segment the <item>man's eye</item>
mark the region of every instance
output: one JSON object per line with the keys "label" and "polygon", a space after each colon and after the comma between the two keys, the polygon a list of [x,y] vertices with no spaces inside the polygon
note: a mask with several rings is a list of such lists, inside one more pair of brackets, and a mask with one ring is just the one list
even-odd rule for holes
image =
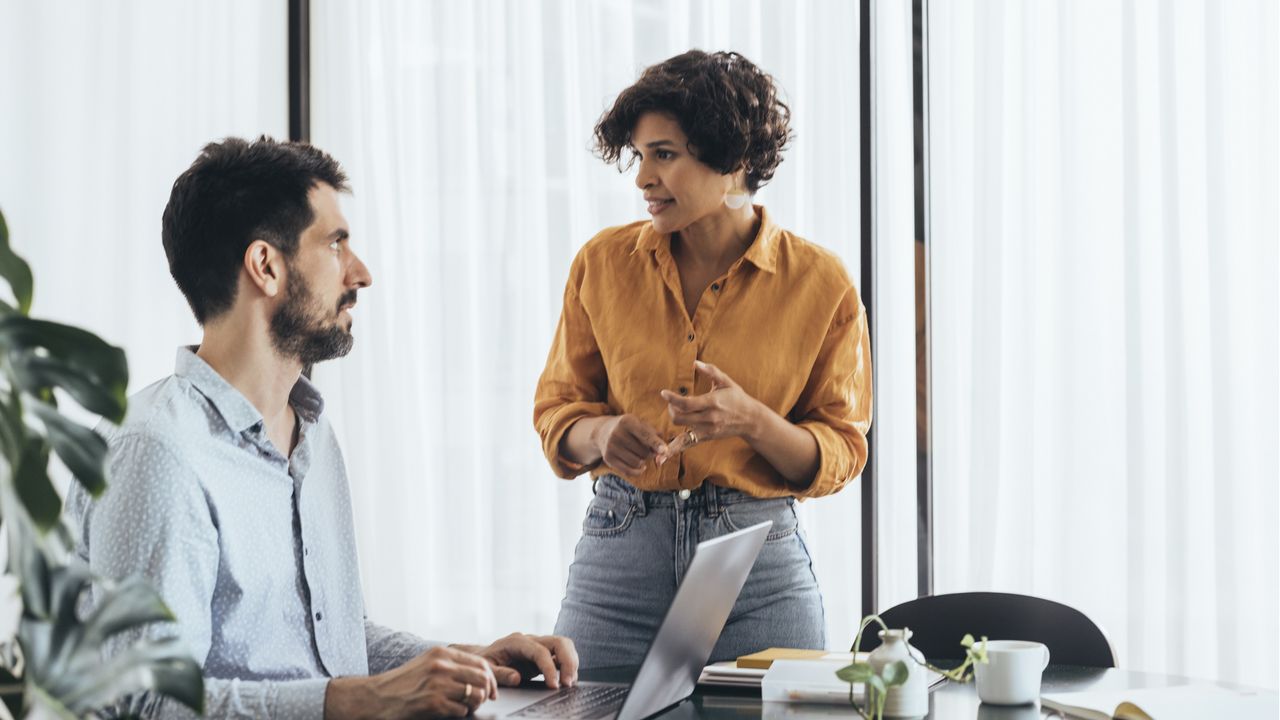
{"label": "man's eye", "polygon": [[329,246],[331,250],[337,251],[341,249],[340,240],[336,240],[331,242]]}

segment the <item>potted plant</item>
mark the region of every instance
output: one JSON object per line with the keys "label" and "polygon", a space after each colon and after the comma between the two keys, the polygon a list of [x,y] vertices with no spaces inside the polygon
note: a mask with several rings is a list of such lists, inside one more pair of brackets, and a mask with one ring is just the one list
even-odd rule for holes
{"label": "potted plant", "polygon": [[[859,661],[857,657],[863,632],[871,623],[877,623],[885,634],[892,632],[878,615],[870,615],[862,619],[856,635],[853,650],[855,659],[853,663],[836,671],[839,678],[850,685],[849,701],[861,716],[869,720],[882,720],[890,692],[905,685],[914,671],[903,659],[878,664],[873,657]],[[965,659],[961,665],[952,669],[943,669],[930,664],[922,656],[918,657],[906,643],[910,635],[904,632],[901,643],[905,651],[901,654],[917,666],[940,674],[956,682],[966,683],[973,675],[972,668],[975,664],[987,662],[986,647],[987,638],[983,636],[978,642],[968,633],[959,641],[965,650]],[[865,688],[865,708],[857,704],[854,693],[854,684],[863,684]],[[927,713],[927,695],[925,710]]]}
{"label": "potted plant", "polygon": [[[107,657],[102,645],[111,637],[156,622],[174,619],[159,597],[140,577],[117,582],[97,577],[74,557],[74,537],[61,520],[62,500],[49,477],[50,455],[55,454],[80,484],[96,497],[106,489],[104,462],[107,446],[102,437],[59,411],[59,401],[70,400],[111,422],[120,422],[125,415],[128,372],[124,352],[83,329],[30,317],[34,281],[28,264],[11,250],[5,217],[0,213],[0,275],[10,290],[12,303],[0,298],[0,519],[7,542],[7,571],[18,580],[22,608],[16,638],[0,639],[0,699],[12,717],[83,717],[145,690],[171,698],[202,713],[203,685],[199,664],[183,651],[177,639],[143,640]],[[83,600],[94,582],[100,587],[93,608],[85,610]]]}

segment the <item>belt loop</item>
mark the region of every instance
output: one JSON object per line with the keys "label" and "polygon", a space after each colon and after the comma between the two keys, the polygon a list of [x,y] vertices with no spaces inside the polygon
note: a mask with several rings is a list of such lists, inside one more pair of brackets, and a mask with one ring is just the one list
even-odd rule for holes
{"label": "belt loop", "polygon": [[719,494],[717,486],[708,482],[704,481],[703,485],[704,489],[704,500],[706,507],[706,512],[707,516],[713,518],[718,516],[720,512]]}
{"label": "belt loop", "polygon": [[597,488],[599,481],[599,477],[593,477],[591,487],[592,494],[594,495],[598,494]]}
{"label": "belt loop", "polygon": [[647,515],[647,506],[645,498],[646,493],[633,485],[626,483],[632,494],[633,502],[639,516],[643,517]]}

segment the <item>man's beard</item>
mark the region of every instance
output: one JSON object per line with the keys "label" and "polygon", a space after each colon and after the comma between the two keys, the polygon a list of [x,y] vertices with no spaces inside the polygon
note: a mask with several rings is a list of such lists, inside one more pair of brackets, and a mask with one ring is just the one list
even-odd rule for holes
{"label": "man's beard", "polygon": [[270,330],[273,347],[284,357],[296,359],[306,366],[344,356],[353,348],[354,336],[336,321],[341,307],[355,302],[356,290],[350,290],[342,295],[333,311],[333,321],[326,322],[324,310],[301,274],[295,268],[289,268],[288,280],[285,284],[285,299],[271,317]]}

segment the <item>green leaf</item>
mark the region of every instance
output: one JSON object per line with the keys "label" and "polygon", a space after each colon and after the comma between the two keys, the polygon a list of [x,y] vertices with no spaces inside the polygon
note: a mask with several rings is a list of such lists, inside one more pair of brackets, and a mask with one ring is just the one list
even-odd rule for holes
{"label": "green leaf", "polygon": [[18,311],[24,315],[29,312],[33,295],[33,277],[29,266],[22,258],[12,251],[9,240],[9,232],[2,212],[0,214],[0,276],[6,280],[11,288],[18,305]]}
{"label": "green leaf", "polygon": [[58,521],[63,504],[48,475],[48,457],[49,449],[43,438],[31,437],[24,445],[14,473],[14,482],[18,496],[31,519],[42,532],[51,529]]}
{"label": "green leaf", "polygon": [[20,676],[16,675],[8,668],[0,667],[0,684],[7,690],[17,688],[12,692],[0,692],[0,696],[11,718],[24,718],[24,703],[25,693],[21,692],[23,680]]}
{"label": "green leaf", "polygon": [[14,315],[0,317],[0,346],[8,351],[16,379],[24,392],[37,396],[44,388],[61,387],[86,408],[115,422],[121,421],[124,416],[128,375],[127,364],[123,350],[107,343],[90,332],[71,326]]}
{"label": "green leaf", "polygon": [[106,487],[104,461],[108,448],[106,441],[94,431],[65,417],[54,407],[35,400],[30,406],[33,412],[44,424],[53,449],[76,478],[94,497],[98,497]]}
{"label": "green leaf", "polygon": [[874,673],[870,665],[865,662],[858,662],[839,669],[835,672],[838,678],[847,683],[865,683]]}
{"label": "green leaf", "polygon": [[869,687],[874,688],[875,692],[882,694],[886,693],[887,689],[884,681],[880,676],[872,674],[868,679],[867,683]]}
{"label": "green leaf", "polygon": [[98,647],[108,638],[127,630],[160,621],[169,621],[175,618],[157,593],[142,577],[133,576],[104,594],[98,606],[86,620],[83,641],[85,648]]}
{"label": "green leaf", "polygon": [[42,356],[32,352],[23,352],[11,354],[11,366],[18,385],[31,394],[39,396],[41,390],[47,388],[62,388],[84,408],[96,414],[113,418],[122,412],[124,397],[124,390],[102,386],[99,379],[80,370],[74,366],[59,359]]}
{"label": "green leaf", "polygon": [[175,699],[198,713],[203,711],[203,680],[200,667],[195,661],[185,655],[185,645],[179,638],[168,638],[160,640],[139,642],[67,680],[65,689],[58,698],[78,716],[105,707],[124,698],[150,690]]}
{"label": "green leaf", "polygon": [[888,687],[898,686],[903,684],[908,680],[909,674],[909,669],[903,661],[897,661],[884,667],[881,674],[884,684]]}

